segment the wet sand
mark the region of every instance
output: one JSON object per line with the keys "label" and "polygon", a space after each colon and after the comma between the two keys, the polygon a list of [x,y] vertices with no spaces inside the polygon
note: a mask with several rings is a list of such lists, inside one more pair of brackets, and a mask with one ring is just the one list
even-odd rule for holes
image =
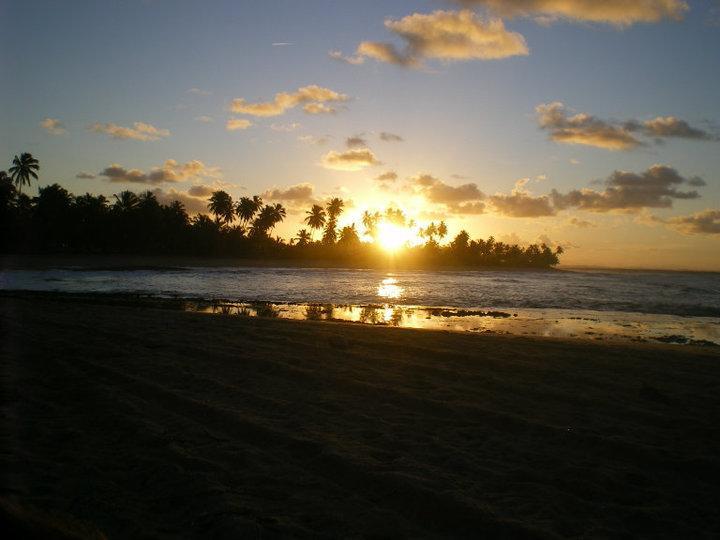
{"label": "wet sand", "polygon": [[444,537],[533,538],[718,537],[720,528],[715,502],[720,496],[720,354],[712,349],[658,345],[614,344],[414,330],[323,322],[234,317],[44,298],[0,297],[3,398],[2,515],[44,515],[48,524],[69,524],[83,536],[103,534],[109,538]]}

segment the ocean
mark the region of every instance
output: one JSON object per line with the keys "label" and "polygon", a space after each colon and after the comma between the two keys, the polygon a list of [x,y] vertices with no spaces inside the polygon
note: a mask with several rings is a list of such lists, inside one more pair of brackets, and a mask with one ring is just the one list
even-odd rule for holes
{"label": "ocean", "polygon": [[[190,309],[229,313],[228,306],[245,315],[258,315],[255,305],[276,306],[274,311],[258,310],[279,317],[336,319],[414,327],[599,339],[620,338],[681,343],[720,344],[720,273],[588,270],[528,271],[410,271],[389,272],[376,270],[232,267],[189,267],[165,269],[99,270],[76,268],[0,271],[0,289],[81,293],[136,295],[187,300]],[[359,317],[363,309],[383,310],[373,317]],[[316,305],[332,306],[332,313],[320,311],[306,308]]]}

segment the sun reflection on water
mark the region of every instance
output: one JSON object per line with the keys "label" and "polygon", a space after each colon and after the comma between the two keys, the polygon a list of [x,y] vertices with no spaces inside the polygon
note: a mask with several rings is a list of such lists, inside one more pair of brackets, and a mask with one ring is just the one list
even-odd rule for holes
{"label": "sun reflection on water", "polygon": [[381,284],[379,285],[377,293],[379,297],[389,299],[395,299],[400,298],[404,290],[401,286],[397,285],[397,279],[389,277],[382,280]]}

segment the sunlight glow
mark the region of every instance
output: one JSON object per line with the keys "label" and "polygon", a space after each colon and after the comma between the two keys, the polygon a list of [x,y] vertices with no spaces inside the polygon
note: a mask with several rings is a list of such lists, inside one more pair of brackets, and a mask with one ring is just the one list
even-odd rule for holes
{"label": "sunlight glow", "polygon": [[416,236],[412,230],[386,221],[383,221],[378,224],[377,231],[377,240],[381,247],[388,251],[393,252],[412,242]]}

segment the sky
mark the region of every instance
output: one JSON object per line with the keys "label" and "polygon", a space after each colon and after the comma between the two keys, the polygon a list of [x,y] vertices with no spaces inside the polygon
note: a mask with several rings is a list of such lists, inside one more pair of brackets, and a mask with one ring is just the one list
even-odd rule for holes
{"label": "sky", "polygon": [[123,190],[154,191],[161,201],[181,200],[191,212],[203,211],[210,191],[223,188],[235,198],[257,194],[288,207],[288,216],[275,233],[290,239],[301,226],[305,211],[313,204],[339,195],[348,205],[340,225],[356,222],[363,211],[399,206],[420,225],[444,219],[452,237],[464,228],[473,236],[522,243],[541,241],[566,248],[563,265],[720,270],[720,2],[713,0],[568,0],[198,1],[172,0],[64,1],[6,0],[1,4],[0,160],[28,151],[41,161],[39,187],[57,182],[76,194],[88,192],[110,196]]}

